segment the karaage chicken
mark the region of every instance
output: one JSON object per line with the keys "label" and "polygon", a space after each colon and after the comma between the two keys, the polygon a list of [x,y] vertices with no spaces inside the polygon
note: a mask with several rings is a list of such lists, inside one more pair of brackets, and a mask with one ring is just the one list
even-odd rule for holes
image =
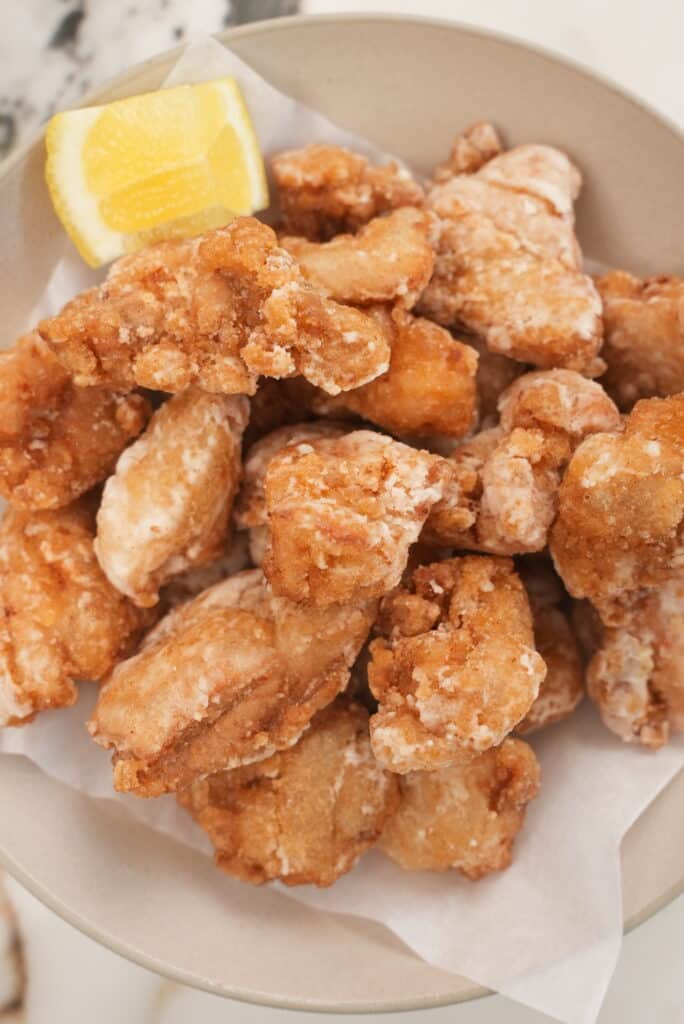
{"label": "karaage chicken", "polygon": [[364,642],[376,613],[376,602],[363,600],[321,609],[273,597],[259,569],[232,576],[170,612],[149,635],[138,654],[118,664],[103,688],[88,729],[97,743],[113,750],[115,789],[149,797],[186,788],[211,773],[262,760],[296,742],[315,715],[346,687],[351,667]]}
{"label": "karaage chicken", "polygon": [[159,587],[178,573],[213,561],[224,552],[228,538],[231,511],[241,472],[241,437],[249,415],[246,397],[214,395],[195,389],[188,389],[167,401],[153,416],[146,431],[120,458],[115,473],[106,483],[98,513],[95,549],[101,565],[112,584],[142,607],[156,604]]}
{"label": "karaage chicken", "polygon": [[543,660],[534,648],[532,617],[525,590],[509,559],[468,555],[417,568],[409,585],[398,588],[383,601],[376,630],[381,635],[371,643],[371,662],[367,670],[371,691],[379,703],[378,712],[371,719],[371,742],[376,758],[388,769],[402,774],[419,770],[435,770],[462,763],[502,742],[531,709],[547,671]]}
{"label": "karaage chicken", "polygon": [[101,385],[131,389],[136,385],[174,393],[194,384],[210,392],[254,394],[258,375],[280,378],[300,374],[331,394],[364,384],[387,369],[390,351],[373,321],[358,309],[336,303],[307,282],[292,257],[278,246],[274,230],[248,216],[194,239],[162,242],[119,260],[112,266],[106,282],[77,296],[56,316],[42,321],[38,328],[78,385]]}
{"label": "karaage chicken", "polygon": [[376,842],[388,817],[396,810],[399,802],[397,777],[385,772],[372,756],[368,735],[368,715],[363,706],[340,699],[316,715],[310,727],[297,744],[254,765],[212,775],[179,794],[178,800],[190,811],[212,841],[217,865],[229,874],[257,885],[277,878],[289,886],[308,884],[327,886],[352,869],[363,853]]}
{"label": "karaage chicken", "polygon": [[431,508],[442,495],[445,460],[370,431],[358,430],[336,439],[323,439],[288,447],[270,459],[264,483],[269,531],[269,544],[262,567],[275,593],[295,601],[309,602],[322,607],[333,603],[382,596],[399,583],[412,545],[416,541]]}
{"label": "karaage chicken", "polygon": [[448,160],[436,167],[433,176],[435,182],[442,183],[457,175],[466,174],[474,174],[490,160],[502,152],[503,146],[496,130],[489,122],[479,121],[469,126],[453,140]]}
{"label": "karaage chicken", "polygon": [[394,161],[381,165],[372,165],[366,158],[343,147],[313,143],[298,150],[283,151],[272,160],[271,166],[279,201],[283,227],[290,234],[303,236],[313,241],[325,241],[342,232],[353,232],[380,214],[405,206],[421,206],[424,198],[423,190],[407,171]]}
{"label": "karaage chicken", "polygon": [[86,499],[59,510],[42,511],[8,508],[0,525],[0,725],[19,725],[31,720],[40,711],[68,706],[77,700],[76,680],[100,680],[131,648],[151,616],[139,610],[110,584],[97,562],[93,548],[94,520],[91,504]]}
{"label": "karaage chicken", "polygon": [[510,866],[515,839],[523,824],[527,804],[537,796],[539,788],[539,766],[533,751],[524,741],[507,738],[500,746],[482,753],[465,765],[455,765],[435,771],[413,772],[400,778],[400,805],[384,828],[379,847],[404,869],[439,871],[456,869],[469,879],[475,880]]}
{"label": "karaage chicken", "polygon": [[50,509],[69,504],[109,475],[122,451],[143,428],[150,414],[150,405],[142,395],[120,393],[103,388],[77,388],[49,347],[36,333],[20,339],[13,348],[0,354],[0,494],[14,504],[25,508]]}

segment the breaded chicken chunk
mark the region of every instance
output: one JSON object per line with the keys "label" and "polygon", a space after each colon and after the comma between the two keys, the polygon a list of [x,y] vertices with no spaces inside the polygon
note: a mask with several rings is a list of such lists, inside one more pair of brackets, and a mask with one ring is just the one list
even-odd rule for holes
{"label": "breaded chicken chunk", "polygon": [[408,309],[414,305],[431,278],[435,260],[436,218],[428,211],[414,207],[405,207],[368,222],[356,235],[342,234],[325,243],[311,242],[302,237],[286,236],[280,238],[280,245],[290,253],[298,263],[305,277],[331,298],[339,302],[357,305],[396,301]]}
{"label": "breaded chicken chunk", "polygon": [[666,743],[671,733],[684,731],[684,572],[680,566],[673,578],[640,595],[634,600],[622,625],[604,628],[599,647],[587,668],[587,684],[589,695],[596,705],[606,726],[623,740],[656,749]]}
{"label": "breaded chicken chunk", "polygon": [[264,484],[269,527],[269,546],[263,562],[264,571],[276,594],[323,607],[332,603],[382,596],[399,583],[412,545],[416,541],[431,508],[442,496],[443,459],[370,431],[358,430],[336,439],[322,439],[286,448],[269,461]]}
{"label": "breaded chicken chunk", "polygon": [[341,424],[324,420],[316,420],[308,422],[284,426],[269,433],[251,446],[245,458],[242,481],[235,505],[234,518],[238,528],[249,530],[249,543],[251,558],[255,565],[261,565],[268,543],[268,515],[264,490],[264,483],[268,466],[273,457],[288,446],[306,443],[323,438],[339,438],[348,432],[348,428]]}
{"label": "breaded chicken chunk", "polygon": [[249,448],[258,440],[281,426],[299,424],[309,419],[314,419],[315,415],[310,407],[312,398],[321,393],[300,376],[283,380],[264,378],[260,380],[256,394],[250,398],[250,416],[244,439],[245,446]]}
{"label": "breaded chicken chunk", "polygon": [[114,475],[106,482],[97,519],[96,552],[101,565],[112,584],[141,607],[157,603],[159,587],[183,571],[212,562],[226,550],[233,502],[241,474],[241,439],[248,417],[248,402],[244,396],[213,395],[196,389],[189,389],[171,398],[154,414],[145,433],[120,458]]}
{"label": "breaded chicken chunk", "polygon": [[194,239],[162,242],[119,260],[112,266],[106,282],[77,296],[56,316],[43,321],[38,329],[79,385],[104,385],[130,389],[136,385],[175,393],[194,384],[210,392],[254,394],[258,375],[280,378],[301,374],[330,394],[366,383],[387,369],[389,351],[374,324],[362,311],[333,302],[305,280],[293,259],[279,245],[272,229],[251,217],[239,217],[224,227]]}
{"label": "breaded chicken chunk", "polygon": [[458,175],[430,190],[426,205],[441,217],[435,273],[420,302],[419,311],[442,324],[465,328],[483,337],[491,351],[542,367],[565,367],[595,377],[605,366],[597,357],[602,343],[601,300],[591,279],[580,271],[580,253],[573,229],[573,203],[582,182],[578,171],[563,153],[548,146],[528,145],[511,150],[491,159],[474,175]]}
{"label": "breaded chicken chunk", "polygon": [[508,738],[498,747],[484,752],[465,765],[455,765],[436,771],[419,771],[403,776],[399,781],[401,795],[399,808],[386,825],[379,844],[380,848],[404,869],[439,871],[456,869],[469,879],[475,880],[510,866],[514,841],[524,822],[526,805],[538,795],[540,772],[533,750],[524,741]]}
{"label": "breaded chicken chunk", "polygon": [[536,698],[547,671],[543,660],[534,648],[532,619],[527,596],[510,560],[490,557],[464,556],[417,568],[409,585],[398,588],[384,600],[376,629],[381,635],[371,643],[371,662],[368,669],[370,688],[380,707],[371,720],[371,742],[376,758],[388,769],[402,774],[420,770],[435,770],[466,761],[500,743],[526,715]]}
{"label": "breaded chicken chunk", "polygon": [[148,401],[139,394],[123,394],[103,388],[76,388],[64,368],[45,342],[35,333],[21,338],[11,350],[0,354],[0,494],[14,504],[25,508],[46,509],[64,506],[79,497],[109,474],[122,450],[143,428],[151,411]]}
{"label": "breaded chicken chunk", "polygon": [[660,584],[672,576],[682,558],[684,527],[684,394],[664,399],[640,400],[625,421],[624,433],[598,433],[587,439],[577,449],[567,469],[559,493],[559,514],[550,535],[550,549],[558,572],[572,597],[590,599],[607,625],[619,625],[627,609],[640,590]]}
{"label": "breaded chicken chunk", "polygon": [[256,885],[277,879],[290,886],[309,884],[326,887],[353,868],[363,853],[376,842],[388,817],[396,810],[399,800],[397,779],[378,765],[369,747],[367,711],[358,704],[339,699],[315,716],[309,729],[295,745],[259,763],[211,775],[178,795],[179,802],[188,809],[213,842],[217,867],[238,878]]}
{"label": "breaded chicken chunk", "polygon": [[424,197],[423,190],[407,171],[394,161],[374,167],[366,158],[343,147],[323,144],[312,144],[301,149],[281,152],[272,160],[271,167],[277,190],[284,229],[291,234],[304,236],[313,241],[325,241],[342,232],[354,231],[380,214],[405,206],[421,206]]}
{"label": "breaded chicken chunk", "polygon": [[207,775],[264,759],[292,745],[307,728],[314,714],[332,701],[348,682],[350,669],[365,640],[376,613],[376,602],[364,601],[320,609],[302,606],[272,596],[259,569],[235,574],[166,615],[148,637],[137,655],[118,665],[103,688],[88,729],[98,744],[114,750],[114,787],[146,797],[185,788]]}
{"label": "breaded chicken chunk", "polygon": [[521,560],[518,568],[529,598],[533,620],[535,647],[546,663],[547,673],[536,699],[525,717],[515,730],[518,735],[525,735],[560,721],[570,715],[580,703],[584,695],[584,672],[579,647],[569,620],[562,605],[566,596],[564,589],[545,557]]}
{"label": "breaded chicken chunk", "polygon": [[449,332],[428,320],[397,309],[391,314],[386,307],[375,307],[371,312],[386,333],[391,348],[390,365],[388,371],[368,384],[335,397],[329,397],[319,392],[312,400],[312,407],[322,414],[352,413],[398,436],[424,438],[435,434],[450,438],[461,438],[472,428],[476,411],[476,382],[478,356],[472,347],[453,337]]}
{"label": "breaded chicken chunk", "polygon": [[31,720],[41,710],[69,706],[77,700],[76,680],[101,680],[130,649],[151,617],[134,606],[109,583],[97,562],[93,548],[94,521],[90,504],[83,500],[63,509],[46,511],[6,510],[0,529],[0,725],[19,725]]}
{"label": "breaded chicken chunk", "polygon": [[496,129],[489,122],[479,121],[470,125],[453,140],[448,160],[436,167],[433,176],[434,182],[443,183],[456,175],[467,174],[474,174],[490,160],[502,152],[503,147]]}
{"label": "breaded chicken chunk", "polygon": [[562,474],[574,448],[584,437],[598,431],[619,430],[621,422],[619,412],[599,384],[571,371],[558,369],[528,373],[520,377],[499,397],[500,425],[459,445],[450,456],[452,479],[446,484],[444,497],[432,512],[427,528],[428,535],[442,543],[497,554],[518,554],[542,550],[547,545],[548,533],[557,511],[557,494]]}
{"label": "breaded chicken chunk", "polygon": [[603,302],[604,342],[601,354],[608,366],[601,382],[621,409],[629,409],[639,398],[664,397],[684,391],[684,278],[674,275],[653,277],[641,280],[624,271],[611,271],[595,280]]}

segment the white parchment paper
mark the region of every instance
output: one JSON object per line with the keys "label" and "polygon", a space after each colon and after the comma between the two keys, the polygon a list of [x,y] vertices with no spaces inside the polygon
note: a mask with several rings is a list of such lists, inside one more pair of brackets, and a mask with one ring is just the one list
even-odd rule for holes
{"label": "white parchment paper", "polygon": [[[374,851],[330,890],[319,891],[309,887],[286,891],[290,897],[327,910],[358,914],[386,924],[421,957],[570,1024],[594,1024],[619,952],[622,933],[619,847],[626,830],[684,764],[684,744],[680,741],[654,754],[623,745],[602,726],[592,708],[586,706],[568,721],[531,739],[542,765],[542,793],[529,809],[526,825],[517,843],[513,867],[501,874],[471,884],[454,872],[443,874],[407,874]],[[44,714],[27,728],[0,731],[0,752],[25,754],[50,775],[90,795],[119,800],[135,818],[209,853],[209,842],[170,796],[148,801],[112,793],[110,755],[92,742],[84,726],[96,698],[96,687],[85,684],[79,702],[68,710]],[[279,92],[215,40],[204,40],[189,46],[166,81],[172,85],[234,75],[243,90],[264,154],[318,140],[346,144],[379,160],[384,156],[366,140],[359,139]],[[72,295],[101,276],[88,270],[67,243],[34,319],[55,312]]]}

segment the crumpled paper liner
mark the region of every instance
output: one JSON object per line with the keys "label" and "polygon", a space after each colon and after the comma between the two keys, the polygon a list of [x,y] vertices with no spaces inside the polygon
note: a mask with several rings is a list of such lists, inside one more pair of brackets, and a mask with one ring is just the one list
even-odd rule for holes
{"label": "crumpled paper liner", "polygon": [[[455,873],[406,873],[374,850],[354,870],[326,891],[305,887],[287,891],[288,896],[329,911],[357,914],[385,924],[426,961],[462,975],[569,1024],[594,1024],[618,956],[622,935],[620,876],[620,843],[627,829],[684,764],[684,744],[676,742],[655,754],[623,745],[602,726],[593,710],[587,705],[570,719],[531,739],[542,766],[542,794],[529,808],[526,824],[516,844],[514,862],[510,870],[472,884]],[[170,796],[148,801],[113,793],[109,754],[93,744],[84,726],[96,699],[96,687],[85,684],[74,708],[40,716],[30,727],[0,732],[0,752],[24,754],[52,776],[91,796],[118,799],[137,819],[209,853],[208,840]],[[317,140],[345,144],[378,160],[384,156],[370,143],[344,131],[313,110],[282,94],[214,39],[190,44],[164,84],[172,85],[234,75],[245,96],[264,155]],[[55,312],[71,295],[103,276],[88,270],[67,245],[34,318]]]}

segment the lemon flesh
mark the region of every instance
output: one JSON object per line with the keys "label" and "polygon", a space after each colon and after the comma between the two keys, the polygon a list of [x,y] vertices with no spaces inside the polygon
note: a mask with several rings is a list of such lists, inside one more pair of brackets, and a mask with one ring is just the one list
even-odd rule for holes
{"label": "lemon flesh", "polygon": [[190,237],[226,223],[236,215],[249,214],[265,208],[269,201],[263,161],[251,121],[239,88],[231,77],[194,86],[182,86],[141,95],[106,105],[56,114],[48,124],[46,177],[55,210],[82,256],[92,267],[100,265],[147,244],[169,238]]}

